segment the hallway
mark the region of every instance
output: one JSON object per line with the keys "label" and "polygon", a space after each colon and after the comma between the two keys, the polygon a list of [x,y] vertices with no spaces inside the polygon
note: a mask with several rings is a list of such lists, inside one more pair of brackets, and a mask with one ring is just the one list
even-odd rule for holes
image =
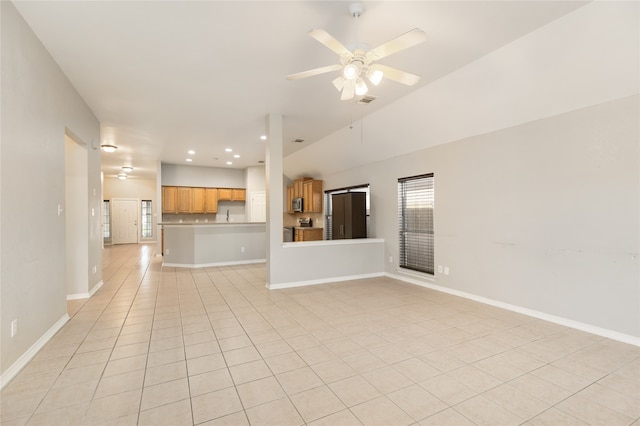
{"label": "hallway", "polygon": [[196,269],[161,268],[161,256],[155,256],[155,244],[106,246],[103,257],[103,287],[89,300],[69,302],[71,319],[2,392],[2,425],[305,425],[585,425],[640,425],[640,348],[496,308],[386,278],[379,278],[273,291],[265,289],[265,264]]}

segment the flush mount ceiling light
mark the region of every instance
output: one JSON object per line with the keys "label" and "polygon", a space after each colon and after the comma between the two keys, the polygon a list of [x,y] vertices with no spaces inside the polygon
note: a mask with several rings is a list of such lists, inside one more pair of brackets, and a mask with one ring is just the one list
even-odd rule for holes
{"label": "flush mount ceiling light", "polygon": [[195,153],[195,151],[193,150],[189,150],[188,153],[190,155],[194,155]]}
{"label": "flush mount ceiling light", "polygon": [[[324,30],[312,30],[308,32],[309,35],[340,56],[340,64],[330,65],[286,76],[291,81],[334,71],[342,70],[341,74],[331,82],[341,93],[341,100],[352,100],[355,95],[362,96],[368,92],[368,88],[362,77],[363,73],[372,84],[377,86],[384,77],[391,80],[410,86],[415,84],[420,80],[419,76],[380,64],[375,62],[385,57],[426,41],[426,34],[421,30],[416,28],[375,48],[367,51],[361,47],[356,37],[355,49],[350,50]],[[357,31],[358,19],[363,11],[362,5],[358,3],[352,3],[349,8],[350,15],[354,17]]]}
{"label": "flush mount ceiling light", "polygon": [[194,161],[190,158],[188,158],[184,161],[190,162]]}
{"label": "flush mount ceiling light", "polygon": [[110,144],[102,144],[101,147],[101,149],[105,152],[111,153],[116,151],[118,147],[114,145]]}
{"label": "flush mount ceiling light", "polygon": [[126,180],[127,179],[127,175],[123,173],[117,175],[118,179],[122,180]]}
{"label": "flush mount ceiling light", "polygon": [[122,166],[122,170],[125,172],[129,173],[133,171],[133,167],[129,166]]}
{"label": "flush mount ceiling light", "polygon": [[266,141],[267,137],[266,135],[262,135],[261,134],[260,139],[264,141],[265,139]]}

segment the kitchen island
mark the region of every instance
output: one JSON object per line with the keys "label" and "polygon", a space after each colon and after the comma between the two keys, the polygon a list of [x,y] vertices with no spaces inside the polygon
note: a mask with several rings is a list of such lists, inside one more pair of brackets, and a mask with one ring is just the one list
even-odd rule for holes
{"label": "kitchen island", "polygon": [[160,223],[163,233],[163,266],[196,268],[203,267],[266,262],[266,224],[262,222],[164,222]]}

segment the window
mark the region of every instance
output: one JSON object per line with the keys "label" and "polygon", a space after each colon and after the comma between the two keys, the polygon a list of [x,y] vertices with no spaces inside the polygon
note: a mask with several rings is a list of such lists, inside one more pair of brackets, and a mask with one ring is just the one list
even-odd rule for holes
{"label": "window", "polygon": [[434,174],[427,174],[419,176],[398,179],[399,237],[399,244],[400,248],[399,259],[400,267],[430,274],[434,274],[434,222],[433,218],[434,200]]}
{"label": "window", "polygon": [[153,234],[152,229],[153,229],[152,208],[152,200],[142,200],[142,210],[141,208],[142,214],[141,220],[142,228],[142,238],[152,238]]}
{"label": "window", "polygon": [[103,239],[108,242],[111,238],[110,225],[110,201],[108,200],[104,200],[103,203]]}
{"label": "window", "polygon": [[332,229],[332,195],[349,192],[366,192],[366,221],[367,237],[369,237],[370,223],[370,197],[369,184],[365,184],[356,186],[325,191],[325,211],[326,215],[325,218],[324,231],[326,240],[333,240]]}

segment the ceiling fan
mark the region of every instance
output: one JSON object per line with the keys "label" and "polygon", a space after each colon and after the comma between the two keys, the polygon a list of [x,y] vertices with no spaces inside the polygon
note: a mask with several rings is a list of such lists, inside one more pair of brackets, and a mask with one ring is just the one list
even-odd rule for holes
{"label": "ceiling fan", "polygon": [[[418,82],[420,77],[416,75],[377,63],[378,60],[395,53],[426,41],[426,34],[422,30],[415,28],[371,50],[366,50],[356,43],[356,48],[350,50],[324,30],[315,29],[308,31],[309,35],[339,55],[340,63],[293,74],[286,76],[290,81],[318,75],[334,71],[342,70],[341,74],[332,81],[337,90],[341,92],[341,100],[350,100],[356,96],[362,96],[366,94],[368,89],[363,77],[364,75],[375,87],[385,78],[410,86]],[[349,13],[355,18],[357,31],[357,20],[363,11],[362,4],[354,3],[349,6]]]}

